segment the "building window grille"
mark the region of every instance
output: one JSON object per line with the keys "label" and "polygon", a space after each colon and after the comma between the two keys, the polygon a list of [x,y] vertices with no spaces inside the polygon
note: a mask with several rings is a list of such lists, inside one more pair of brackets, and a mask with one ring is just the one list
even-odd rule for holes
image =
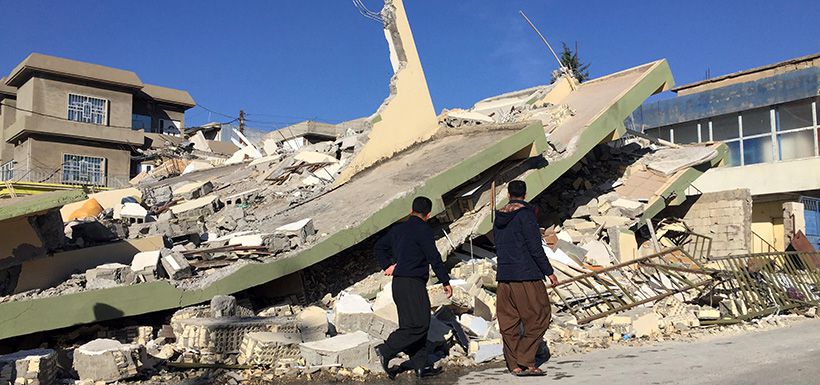
{"label": "building window grille", "polygon": [[68,120],[86,123],[90,123],[100,125],[107,125],[107,117],[108,101],[104,99],[81,95],[73,94],[68,94]]}
{"label": "building window grille", "polygon": [[105,185],[105,159],[100,157],[95,157],[79,155],[63,154],[63,175],[62,179],[63,183],[73,184],[94,185]]}
{"label": "building window grille", "polygon": [[12,161],[8,161],[0,167],[0,181],[8,181],[12,179],[13,177],[13,166],[14,162]]}

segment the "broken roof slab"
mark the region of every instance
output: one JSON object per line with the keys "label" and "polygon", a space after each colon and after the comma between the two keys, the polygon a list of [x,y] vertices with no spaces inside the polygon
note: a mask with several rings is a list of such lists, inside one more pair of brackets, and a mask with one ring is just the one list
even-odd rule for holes
{"label": "broken roof slab", "polygon": [[[598,144],[617,138],[625,132],[623,121],[652,94],[669,89],[674,83],[668,63],[664,59],[646,64],[582,83],[577,89],[569,93],[560,103],[567,105],[575,113],[547,134],[549,142],[567,148],[562,157],[551,161],[544,167],[526,171],[518,179],[526,181],[529,195],[535,197],[566,172]],[[492,225],[488,209],[484,210],[483,217],[472,231],[472,235],[481,235],[489,232]],[[496,204],[500,206],[507,203],[506,193],[496,199]]]}
{"label": "broken roof slab", "polygon": [[405,217],[414,197],[424,194],[434,201],[433,214],[443,211],[442,196],[482,172],[507,159],[538,154],[547,148],[542,124],[535,122],[479,127],[439,133],[430,140],[416,145],[358,174],[347,183],[306,203],[283,212],[271,213],[264,224],[272,229],[302,219],[311,218],[324,233],[317,243],[292,255],[287,255],[269,262],[237,265],[186,288],[176,287],[166,280],[0,304],[0,339],[71,326],[176,308],[204,302],[216,295],[233,293],[259,285],[308,267],[364,240]]}
{"label": "broken roof slab", "polygon": [[59,208],[67,204],[84,200],[88,197],[83,190],[77,189],[67,190],[35,195],[24,197],[0,200],[0,221],[2,221],[17,217],[30,215],[56,208]]}

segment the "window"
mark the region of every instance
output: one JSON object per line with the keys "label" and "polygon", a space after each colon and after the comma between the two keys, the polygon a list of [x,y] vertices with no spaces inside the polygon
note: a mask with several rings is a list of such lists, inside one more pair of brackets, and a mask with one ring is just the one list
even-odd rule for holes
{"label": "window", "polygon": [[780,160],[798,159],[815,156],[816,152],[816,147],[812,99],[806,99],[788,103],[781,105],[776,108],[777,127],[777,148]]}
{"label": "window", "polygon": [[68,94],[68,120],[80,122],[89,123],[100,125],[107,125],[107,108],[108,110],[107,100],[98,98],[74,94]]}
{"label": "window", "polygon": [[14,161],[8,161],[0,167],[0,181],[7,181],[12,179],[13,177],[13,167]]}
{"label": "window", "polygon": [[682,124],[678,124],[671,127],[673,133],[674,139],[674,143],[680,144],[697,143],[698,141],[698,127],[697,122],[693,121],[694,122],[690,122]]}
{"label": "window", "polygon": [[72,184],[105,185],[105,159],[100,157],[96,157],[67,154],[63,154],[63,173],[62,182]]}
{"label": "window", "polygon": [[748,137],[761,134],[771,134],[770,112],[770,108],[763,108],[752,110],[741,112],[742,120],[743,136]]}
{"label": "window", "polygon": [[712,118],[712,132],[714,141],[721,141],[735,139],[739,137],[739,131],[738,118],[737,114],[730,114],[728,115],[723,115]]}
{"label": "window", "polygon": [[779,122],[778,131],[782,131],[813,126],[812,109],[812,99],[805,99],[799,101],[785,104],[778,107]]}
{"label": "window", "polygon": [[182,126],[180,121],[176,120],[159,119],[159,132],[164,134],[173,135],[180,135]]}
{"label": "window", "polygon": [[139,114],[132,114],[132,128],[136,130],[141,129],[146,130],[146,132],[150,132],[152,127],[151,122],[152,120],[150,116],[143,115]]}

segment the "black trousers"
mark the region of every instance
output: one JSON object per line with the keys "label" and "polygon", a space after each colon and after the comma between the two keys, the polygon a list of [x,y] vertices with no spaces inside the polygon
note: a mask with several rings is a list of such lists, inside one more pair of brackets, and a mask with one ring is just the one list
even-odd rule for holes
{"label": "black trousers", "polygon": [[415,369],[421,369],[427,366],[427,351],[426,347],[428,331],[430,326],[430,302],[426,288],[426,282],[420,278],[394,277],[392,281],[393,298],[397,308],[399,323],[399,328],[391,334],[385,342],[382,352],[388,359],[394,357],[400,352],[404,352],[410,356],[410,360],[406,366]]}

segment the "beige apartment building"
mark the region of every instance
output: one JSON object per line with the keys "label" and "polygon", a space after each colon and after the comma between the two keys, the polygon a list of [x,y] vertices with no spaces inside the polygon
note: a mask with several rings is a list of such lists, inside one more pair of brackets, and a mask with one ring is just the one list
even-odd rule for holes
{"label": "beige apartment building", "polygon": [[178,135],[183,131],[185,111],[196,105],[189,92],[144,83],[134,72],[100,65],[33,53],[15,67],[8,75],[0,80],[0,165],[0,179],[5,180],[42,182],[120,187],[126,185],[131,178],[139,172],[139,162],[132,161],[132,154],[146,143],[145,132]]}

